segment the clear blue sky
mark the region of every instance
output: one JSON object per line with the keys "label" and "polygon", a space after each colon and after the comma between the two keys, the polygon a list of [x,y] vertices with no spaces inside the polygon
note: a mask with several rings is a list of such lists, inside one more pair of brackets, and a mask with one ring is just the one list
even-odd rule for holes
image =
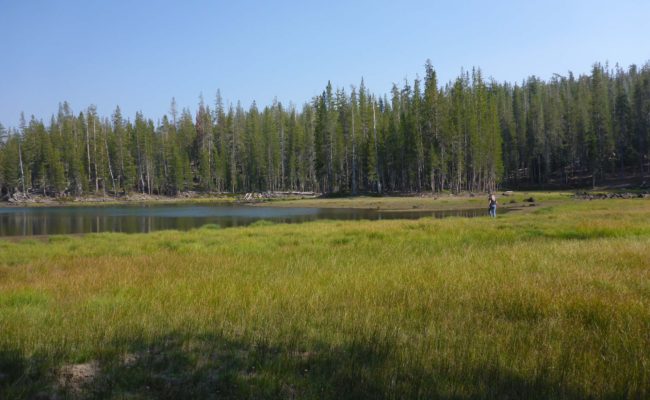
{"label": "clear blue sky", "polygon": [[61,101],[68,100],[75,114],[94,103],[102,116],[109,116],[118,104],[131,120],[137,110],[156,120],[169,111],[170,98],[175,97],[180,108],[196,109],[200,93],[212,105],[218,87],[226,101],[241,100],[246,109],[254,99],[261,106],[272,103],[273,98],[300,105],[322,91],[329,79],[336,88],[358,85],[362,75],[371,91],[379,95],[389,92],[391,85],[423,74],[423,64],[429,57],[443,82],[455,78],[462,68],[481,67],[485,74],[501,81],[520,81],[531,74],[547,79],[554,73],[587,73],[595,60],[619,65],[642,64],[650,59],[650,0],[536,1],[322,1],[131,1],[0,0],[0,124],[17,127],[20,112],[42,118],[47,123]]}

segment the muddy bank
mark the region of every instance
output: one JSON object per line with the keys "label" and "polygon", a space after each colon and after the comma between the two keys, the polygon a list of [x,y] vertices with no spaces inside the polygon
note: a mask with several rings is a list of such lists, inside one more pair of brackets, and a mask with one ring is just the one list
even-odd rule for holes
{"label": "muddy bank", "polygon": [[650,198],[650,193],[646,192],[632,193],[633,192],[613,193],[595,193],[581,192],[574,195],[574,199],[587,200],[610,199],[629,199],[646,198]]}

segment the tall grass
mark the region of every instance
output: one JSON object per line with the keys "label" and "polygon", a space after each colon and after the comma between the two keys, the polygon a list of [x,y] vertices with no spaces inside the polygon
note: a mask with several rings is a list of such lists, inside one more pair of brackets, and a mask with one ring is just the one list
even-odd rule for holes
{"label": "tall grass", "polygon": [[[462,209],[473,208],[487,208],[487,194],[454,195],[447,193],[443,193],[432,197],[428,196],[397,197],[389,196],[380,197],[366,196],[298,199],[281,199],[260,203],[265,206],[288,207],[307,207],[360,208],[388,210],[411,210],[415,209],[428,210]],[[572,199],[575,194],[568,192],[518,192],[505,196],[498,196],[499,206],[516,207],[529,204],[531,198],[536,202],[542,202],[546,204],[560,203]]]}
{"label": "tall grass", "polygon": [[[267,224],[245,228],[217,229],[213,226],[188,232],[167,231],[141,235],[95,234],[82,237],[52,237],[47,241],[0,242],[0,398],[28,398],[45,393],[58,393],[75,397],[134,398],[647,398],[650,394],[650,203],[646,200],[605,200],[562,205],[518,215],[513,213],[496,218],[358,222],[325,221],[297,225]],[[62,366],[95,361],[100,369],[77,387],[60,383]]]}

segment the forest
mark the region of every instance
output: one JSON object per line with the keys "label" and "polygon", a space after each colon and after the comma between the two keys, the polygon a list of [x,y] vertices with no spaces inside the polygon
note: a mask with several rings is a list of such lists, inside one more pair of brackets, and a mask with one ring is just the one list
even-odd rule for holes
{"label": "forest", "polygon": [[501,83],[486,78],[481,70],[462,71],[456,79],[441,86],[431,62],[427,60],[423,78],[392,85],[391,93],[379,96],[370,93],[362,79],[358,87],[335,88],[328,82],[322,93],[300,107],[277,102],[260,109],[254,101],[247,110],[239,103],[225,105],[219,90],[210,105],[200,96],[197,111],[179,110],[173,98],[168,113],[155,121],[137,112],[133,120],[124,116],[118,106],[109,117],[99,115],[95,105],[77,113],[64,101],[48,122],[22,114],[18,128],[0,127],[0,188],[3,198],[18,192],[56,197],[98,194],[117,196],[132,192],[172,195],[188,191],[230,193],[274,191],[312,191],[326,194],[488,191],[499,188],[592,186],[608,180],[639,178],[650,172],[650,62],[640,67],[633,65],[626,69],[595,63],[589,75],[555,75],[547,81],[532,76],[520,83]]}

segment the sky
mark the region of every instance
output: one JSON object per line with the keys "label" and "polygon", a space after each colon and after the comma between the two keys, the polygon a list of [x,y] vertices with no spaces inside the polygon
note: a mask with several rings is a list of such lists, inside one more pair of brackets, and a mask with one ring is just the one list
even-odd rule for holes
{"label": "sky", "polygon": [[589,73],[594,61],[627,67],[631,64],[641,65],[650,60],[650,0],[534,1],[419,1],[415,0],[245,1],[182,1],[108,0],[102,1],[0,0],[0,122],[6,127],[17,127],[21,111],[48,123],[60,103],[67,100],[76,114],[95,104],[101,116],[110,116],[119,104],[124,116],[132,119],[138,110],[156,121],[169,112],[172,96],[180,109],[196,110],[201,94],[208,105],[213,105],[217,88],[227,103],[241,102],[246,109],[254,100],[260,107],[271,104],[275,97],[284,104],[302,105],[323,90],[329,79],[334,87],[358,86],[362,77],[373,94],[388,93],[393,83],[402,84],[424,74],[424,62],[430,58],[442,84],[457,77],[462,68],[480,67],[485,75],[499,81],[520,82],[532,74],[547,80],[555,73]]}

